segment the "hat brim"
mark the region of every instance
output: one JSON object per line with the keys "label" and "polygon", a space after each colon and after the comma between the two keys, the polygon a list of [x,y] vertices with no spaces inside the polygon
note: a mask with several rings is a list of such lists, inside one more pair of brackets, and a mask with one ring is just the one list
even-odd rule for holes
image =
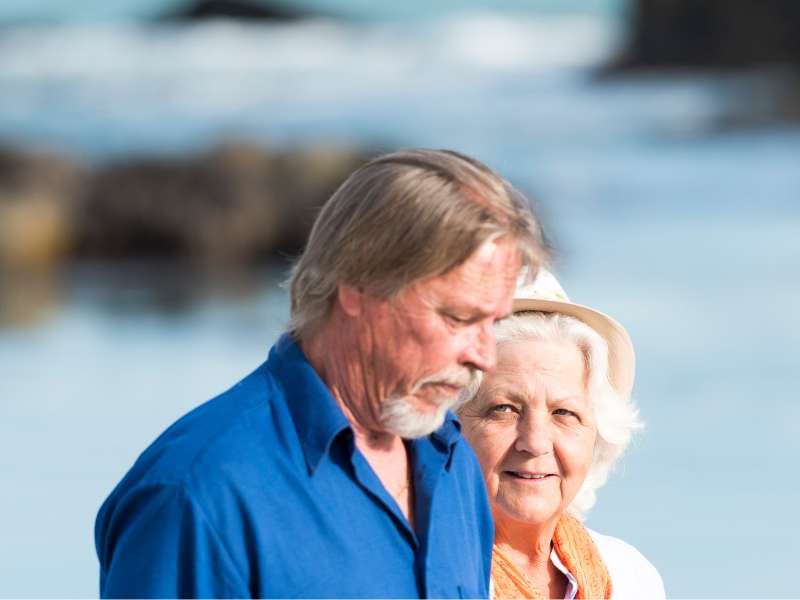
{"label": "hat brim", "polygon": [[635,354],[631,338],[623,326],[613,318],[599,311],[588,307],[567,302],[526,298],[514,298],[512,311],[514,314],[531,311],[564,314],[578,319],[583,322],[604,338],[608,346],[609,354],[609,379],[611,384],[619,394],[625,397],[629,396],[633,387],[635,375]]}

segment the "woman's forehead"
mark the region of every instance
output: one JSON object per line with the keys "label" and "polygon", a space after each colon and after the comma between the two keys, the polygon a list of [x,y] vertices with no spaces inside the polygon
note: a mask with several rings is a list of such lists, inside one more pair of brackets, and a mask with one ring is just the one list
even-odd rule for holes
{"label": "woman's forehead", "polygon": [[520,390],[529,387],[541,387],[544,383],[552,393],[561,393],[583,388],[585,383],[585,363],[583,354],[575,344],[568,342],[524,339],[504,342],[498,345],[497,354],[497,364],[484,378],[484,385],[488,388],[501,389],[507,387]]}
{"label": "woman's forehead", "polygon": [[583,354],[575,343],[564,340],[546,340],[529,337],[501,341],[497,347],[497,364],[500,369],[528,372],[537,372],[558,371],[565,367],[573,367],[577,363],[583,364]]}

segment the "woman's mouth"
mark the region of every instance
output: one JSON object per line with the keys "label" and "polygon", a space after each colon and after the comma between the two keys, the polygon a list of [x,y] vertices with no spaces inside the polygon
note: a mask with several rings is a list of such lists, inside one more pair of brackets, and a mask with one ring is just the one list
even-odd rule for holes
{"label": "woman's mouth", "polygon": [[508,475],[517,479],[524,480],[539,481],[547,479],[555,476],[549,473],[545,473],[522,471],[514,471],[508,470],[503,473]]}

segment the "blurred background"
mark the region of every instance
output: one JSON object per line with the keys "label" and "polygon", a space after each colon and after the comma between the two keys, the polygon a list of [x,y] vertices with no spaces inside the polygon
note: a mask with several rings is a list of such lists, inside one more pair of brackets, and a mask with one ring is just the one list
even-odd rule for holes
{"label": "blurred background", "polygon": [[387,2],[364,0],[196,0],[3,0],[0,9],[0,595],[7,597],[89,597],[98,594],[92,522],[101,502],[147,444],[176,417],[231,385],[260,364],[288,319],[287,293],[280,286],[319,206],[350,170],[377,152],[408,146],[451,148],[478,157],[524,190],[538,209],[556,251],[555,269],[573,300],[607,311],[628,327],[638,350],[636,398],[648,425],[600,495],[587,524],[636,545],[661,571],[669,597],[797,597],[800,418],[798,395],[800,304],[800,4],[793,0],[455,0]]}

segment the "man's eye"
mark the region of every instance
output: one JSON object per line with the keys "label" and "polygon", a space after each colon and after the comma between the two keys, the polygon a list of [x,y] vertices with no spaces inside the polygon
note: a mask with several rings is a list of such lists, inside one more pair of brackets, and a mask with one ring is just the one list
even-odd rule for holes
{"label": "man's eye", "polygon": [[498,404],[491,407],[490,411],[493,413],[503,413],[503,414],[516,412],[514,406],[507,404]]}
{"label": "man's eye", "polygon": [[469,319],[460,317],[456,315],[452,314],[446,314],[446,318],[451,322],[455,324],[461,325],[469,323]]}

